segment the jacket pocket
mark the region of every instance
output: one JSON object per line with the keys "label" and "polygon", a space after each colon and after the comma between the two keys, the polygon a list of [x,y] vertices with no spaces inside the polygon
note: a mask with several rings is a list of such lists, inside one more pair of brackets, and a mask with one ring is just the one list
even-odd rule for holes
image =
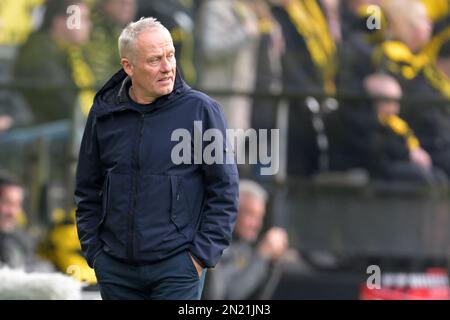
{"label": "jacket pocket", "polygon": [[107,246],[111,248],[115,251],[122,251],[126,244],[126,236],[127,232],[126,225],[127,217],[129,209],[129,200],[131,192],[131,177],[127,174],[122,174],[110,173],[107,176],[103,193],[102,205],[103,217],[100,223],[100,229],[101,237]]}
{"label": "jacket pocket", "polygon": [[182,184],[177,176],[157,175],[143,175],[139,181],[138,185],[139,187],[136,196],[136,201],[134,227],[135,252],[136,256],[156,251],[161,252],[169,252],[174,250],[187,241],[187,237],[192,234],[189,230],[190,215],[186,207],[182,190]]}
{"label": "jacket pocket", "polygon": [[134,217],[134,228],[135,254],[137,255],[160,250],[165,239],[172,234],[176,233],[176,229],[170,221],[171,195],[171,187],[168,175],[162,175],[152,174],[142,176],[137,183],[137,193],[132,197],[135,197]]}
{"label": "jacket pocket", "polygon": [[191,221],[192,217],[186,194],[183,188],[183,181],[181,177],[175,176],[170,176],[171,192],[172,197],[171,202],[170,219],[172,223],[177,227],[177,231],[181,233],[188,238],[191,236],[193,230],[189,228]]}
{"label": "jacket pocket", "polygon": [[105,179],[100,195],[102,198],[102,216],[100,221],[98,225],[98,229],[99,227],[100,229],[103,224],[108,210],[108,200],[110,193],[110,186],[109,179],[109,175],[108,173],[105,177]]}

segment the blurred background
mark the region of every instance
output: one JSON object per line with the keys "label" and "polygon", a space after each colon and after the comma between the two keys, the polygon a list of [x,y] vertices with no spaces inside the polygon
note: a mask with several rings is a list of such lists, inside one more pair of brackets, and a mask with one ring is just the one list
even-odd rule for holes
{"label": "blurred background", "polygon": [[[269,129],[269,141],[261,140],[257,149],[246,148],[248,160],[262,149],[279,151],[279,171],[273,176],[260,175],[260,169],[269,166],[261,161],[239,165],[241,178],[256,184],[246,190],[263,205],[257,210],[250,203],[241,204],[242,221],[238,221],[235,237],[237,249],[209,274],[211,287],[205,288],[204,299],[450,299],[448,276],[450,246],[450,0],[46,0],[1,0],[0,9],[0,264],[33,272],[65,273],[84,283],[85,298],[96,291],[95,275],[82,258],[76,232],[73,195],[75,167],[84,123],[95,93],[120,67],[117,40],[122,29],[131,21],[148,16],[156,17],[170,30],[175,44],[178,67],[188,85],[207,93],[220,102],[230,129]],[[219,290],[220,284],[220,272],[230,276],[234,287]],[[279,129],[279,139],[271,140],[271,129]],[[382,285],[373,290],[368,282]]]}

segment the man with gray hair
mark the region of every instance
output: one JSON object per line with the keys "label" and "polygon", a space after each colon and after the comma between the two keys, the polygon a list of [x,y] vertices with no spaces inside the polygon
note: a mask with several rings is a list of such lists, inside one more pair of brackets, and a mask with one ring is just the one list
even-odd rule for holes
{"label": "man with gray hair", "polygon": [[240,196],[238,216],[231,246],[225,251],[222,259],[215,269],[209,273],[203,299],[229,299],[233,300],[254,299],[259,291],[268,279],[272,263],[279,261],[288,249],[288,237],[286,231],[279,227],[272,227],[265,233],[258,243],[257,240],[263,225],[268,197],[267,192],[257,183],[250,180],[241,180],[239,184],[239,192]]}
{"label": "man with gray hair", "polygon": [[[177,141],[172,138],[179,128],[187,130],[194,137],[212,128],[218,129],[225,138],[226,126],[223,115],[216,101],[186,85],[176,67],[175,52],[170,32],[154,18],[144,18],[128,25],[119,36],[119,50],[123,69],[114,75],[97,94],[88,117],[79,155],[75,194],[77,206],[77,227],[83,253],[96,274],[103,299],[200,299],[206,268],[213,268],[230,242],[237,212],[238,198],[238,173],[232,152],[226,146],[226,140],[220,145],[224,163],[197,161],[198,145],[186,150],[181,163],[173,155]],[[201,153],[209,145],[200,143]],[[202,124],[199,133],[193,122]]]}

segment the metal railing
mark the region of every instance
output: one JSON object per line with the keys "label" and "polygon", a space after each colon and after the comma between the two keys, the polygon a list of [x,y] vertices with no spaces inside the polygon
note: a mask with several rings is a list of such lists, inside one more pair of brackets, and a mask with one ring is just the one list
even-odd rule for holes
{"label": "metal railing", "polygon": [[[205,92],[212,96],[243,95],[257,99],[267,99],[274,102],[276,113],[275,126],[284,129],[280,131],[280,171],[273,177],[259,181],[271,192],[270,222],[287,228],[294,246],[303,252],[325,250],[345,254],[408,256],[412,257],[443,256],[450,255],[450,204],[448,190],[429,188],[418,189],[392,185],[375,185],[361,173],[337,173],[328,171],[328,143],[323,116],[346,106],[343,102],[368,99],[364,96],[344,95],[329,97],[318,93],[308,94],[292,92],[241,92],[225,90]],[[29,177],[30,202],[30,214],[41,218],[43,190],[49,191],[53,179],[57,180],[59,190],[65,191],[59,198],[68,198],[68,204],[72,199],[71,189],[65,186],[73,184],[73,169],[76,159],[74,152],[78,133],[74,128],[80,128],[79,121],[65,120],[36,127],[14,129],[0,137],[0,163],[13,171],[19,171],[22,177]],[[291,101],[300,101],[311,113],[312,125],[316,133],[316,139],[320,152],[319,174],[310,179],[289,176],[287,172],[287,135]],[[448,101],[440,99],[419,101],[403,99],[403,104],[430,103],[445,105]]]}

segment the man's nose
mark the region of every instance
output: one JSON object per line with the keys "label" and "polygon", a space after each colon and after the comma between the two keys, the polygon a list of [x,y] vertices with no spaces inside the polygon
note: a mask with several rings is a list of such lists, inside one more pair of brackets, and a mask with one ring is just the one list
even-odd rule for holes
{"label": "man's nose", "polygon": [[171,62],[169,58],[165,57],[166,58],[162,59],[161,68],[161,72],[166,73],[171,71],[171,66],[172,68]]}

